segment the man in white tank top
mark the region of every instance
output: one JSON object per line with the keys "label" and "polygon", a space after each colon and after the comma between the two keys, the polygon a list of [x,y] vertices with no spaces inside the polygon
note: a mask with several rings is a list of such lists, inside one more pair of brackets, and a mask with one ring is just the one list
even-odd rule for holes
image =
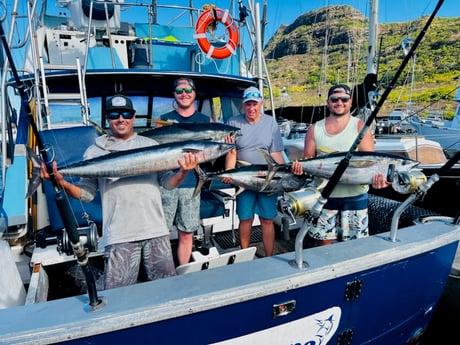
{"label": "man in white tank top", "polygon": [[[338,183],[324,206],[318,219],[317,226],[308,230],[308,235],[315,241],[315,245],[326,245],[340,240],[344,241],[368,236],[368,185],[355,185]],[[308,130],[305,138],[304,157],[315,157],[338,151],[344,152],[349,150],[365,123],[361,120],[352,116],[350,112],[352,103],[351,90],[346,84],[336,84],[329,89],[327,103],[330,113],[328,117],[313,124]],[[363,151],[374,151],[374,140],[370,131],[366,131],[359,145],[358,150]],[[377,174],[373,179],[373,188],[383,188],[389,185],[383,174]],[[303,171],[299,162],[293,162],[293,172],[298,174]]]}

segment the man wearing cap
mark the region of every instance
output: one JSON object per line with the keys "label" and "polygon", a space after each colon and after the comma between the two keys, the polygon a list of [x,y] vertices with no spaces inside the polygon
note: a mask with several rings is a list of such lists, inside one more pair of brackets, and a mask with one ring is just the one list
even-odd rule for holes
{"label": "man wearing cap", "polygon": [[[279,127],[274,118],[261,112],[263,101],[261,92],[256,87],[249,87],[244,91],[242,105],[244,113],[230,118],[226,124],[240,128],[240,134],[234,141],[237,147],[226,155],[226,169],[235,168],[237,160],[247,162],[251,164],[267,164],[259,150],[261,149],[270,155],[279,164],[285,163],[283,153],[284,147]],[[273,219],[277,216],[277,201],[278,195],[246,190],[237,196],[236,211],[239,218],[239,235],[241,248],[249,247],[254,214],[258,214],[261,224],[263,245],[266,256],[272,256],[274,248],[275,234]],[[231,183],[231,178],[225,178],[222,182]]]}
{"label": "man wearing cap", "polygon": [[[191,172],[186,178],[179,188],[172,190],[162,190],[163,207],[167,221],[168,228],[172,230],[175,222],[178,233],[178,242],[177,255],[178,265],[182,265],[190,262],[193,244],[193,235],[200,227],[200,195],[193,196],[198,181],[196,172]],[[162,115],[160,119],[164,121],[168,121],[180,123],[207,123],[211,122],[211,118],[195,109],[196,90],[195,85],[192,79],[185,77],[179,77],[174,83],[175,110]]]}
{"label": "man wearing cap", "polygon": [[[53,170],[57,183],[65,190],[67,194],[84,202],[90,202],[95,196],[98,188],[101,194],[103,218],[103,235],[99,242],[104,248],[104,290],[136,283],[140,272],[145,280],[152,280],[172,276],[176,274],[168,232],[161,201],[160,185],[167,189],[174,189],[184,180],[188,172],[197,166],[197,157],[190,153],[185,153],[183,159],[179,160],[180,169],[176,172],[162,172],[116,179],[102,178],[82,178],[78,184],[73,184],[63,178],[54,162]],[[115,95],[107,100],[104,113],[110,128],[110,133],[99,136],[94,143],[84,153],[84,159],[102,156],[115,151],[122,151],[159,144],[154,140],[134,133],[135,111],[131,99],[123,95]],[[43,163],[41,173],[42,178],[50,179]]]}
{"label": "man wearing cap", "polygon": [[[309,237],[314,240],[315,245],[326,245],[338,240],[344,241],[368,236],[368,185],[355,185],[338,183],[333,190],[318,219],[317,226],[308,231]],[[328,117],[311,125],[306,134],[304,148],[304,158],[315,157],[339,151],[340,152],[348,151],[364,126],[364,122],[358,118],[351,116],[352,96],[351,90],[346,84],[336,84],[329,89],[327,104],[330,113]],[[374,151],[374,141],[371,132],[367,129],[359,145],[358,150],[363,151]],[[373,177],[373,188],[383,188],[389,185],[382,173]],[[293,172],[297,174],[303,173],[300,162],[293,162]]]}

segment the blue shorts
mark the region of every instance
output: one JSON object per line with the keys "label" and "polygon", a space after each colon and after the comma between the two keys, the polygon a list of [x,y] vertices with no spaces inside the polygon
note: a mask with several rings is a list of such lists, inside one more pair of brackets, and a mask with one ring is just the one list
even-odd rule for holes
{"label": "blue shorts", "polygon": [[248,220],[254,217],[254,213],[265,219],[274,219],[277,214],[277,206],[278,194],[273,194],[250,191],[246,190],[237,196],[236,203],[236,211],[238,216],[240,220]]}

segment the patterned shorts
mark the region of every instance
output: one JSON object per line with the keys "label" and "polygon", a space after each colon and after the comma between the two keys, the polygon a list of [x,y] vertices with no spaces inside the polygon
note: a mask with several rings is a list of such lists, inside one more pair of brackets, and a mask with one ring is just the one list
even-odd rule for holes
{"label": "patterned shorts", "polygon": [[345,241],[369,236],[368,225],[369,221],[368,216],[368,195],[364,194],[356,197],[337,199],[329,199],[325,206],[322,210],[317,222],[317,226],[308,230],[308,235],[312,238],[319,240],[340,240]]}
{"label": "patterned shorts", "polygon": [[163,207],[168,229],[172,231],[174,223],[179,231],[189,233],[193,233],[199,230],[200,226],[200,195],[193,197],[194,188],[176,188],[172,190],[167,190],[163,188],[161,190]]}
{"label": "patterned shorts", "polygon": [[130,285],[137,282],[140,272],[145,280],[153,280],[176,275],[175,267],[169,237],[168,235],[151,239],[133,242],[109,245],[105,247],[104,258],[105,267],[104,268],[104,289],[108,289],[118,287]]}

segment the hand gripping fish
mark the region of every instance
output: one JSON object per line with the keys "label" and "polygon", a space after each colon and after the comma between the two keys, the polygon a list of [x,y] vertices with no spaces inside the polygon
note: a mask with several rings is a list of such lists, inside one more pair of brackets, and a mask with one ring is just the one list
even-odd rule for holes
{"label": "hand gripping fish", "polygon": [[[371,151],[356,151],[352,156],[347,167],[339,181],[340,183],[349,184],[372,184],[372,177],[378,173],[382,173],[388,182],[392,182],[399,173],[407,172],[416,167],[420,162],[393,154]],[[302,164],[303,172],[312,176],[330,179],[339,163],[345,156],[348,152],[340,152],[307,159],[297,160]],[[261,151],[269,167],[270,172],[265,183],[265,188],[269,183],[271,178],[280,167],[291,166],[291,163],[281,165],[277,163],[265,152]]]}
{"label": "hand gripping fish", "polygon": [[[178,160],[183,158],[184,153],[191,152],[197,154],[199,164],[206,162],[213,161],[230,151],[236,145],[221,142],[199,141],[186,141],[156,145],[111,153],[91,159],[81,161],[59,169],[57,170],[64,176],[71,176],[96,178],[100,177],[115,178],[148,174],[156,172],[172,170],[179,168]],[[39,171],[40,164],[38,156],[32,151],[29,156],[33,163],[36,171],[29,185],[29,196],[37,188],[41,181]]]}

